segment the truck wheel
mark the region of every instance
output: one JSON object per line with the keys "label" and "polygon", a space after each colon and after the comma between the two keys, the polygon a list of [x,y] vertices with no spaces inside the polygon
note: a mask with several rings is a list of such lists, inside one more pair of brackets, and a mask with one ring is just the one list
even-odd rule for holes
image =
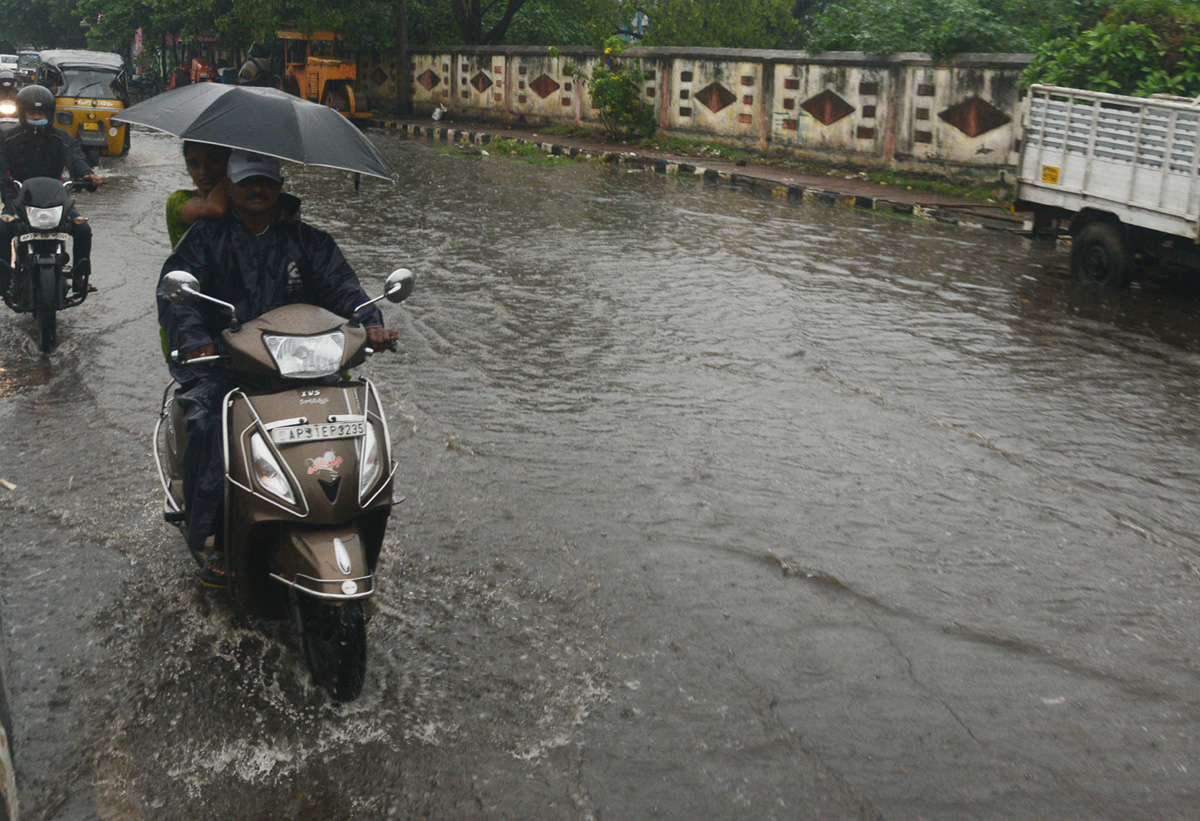
{"label": "truck wheel", "polygon": [[1110,222],[1096,221],[1086,225],[1073,240],[1070,257],[1072,272],[1081,283],[1111,288],[1122,288],[1129,284],[1133,270],[1133,252],[1121,226]]}

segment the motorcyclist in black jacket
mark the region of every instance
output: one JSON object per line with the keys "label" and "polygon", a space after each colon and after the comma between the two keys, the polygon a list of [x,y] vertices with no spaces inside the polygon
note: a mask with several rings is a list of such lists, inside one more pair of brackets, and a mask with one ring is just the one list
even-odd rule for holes
{"label": "motorcyclist in black jacket", "polygon": [[[12,181],[21,182],[34,177],[49,177],[60,180],[65,169],[74,180],[84,181],[99,186],[103,181],[87,163],[79,143],[67,133],[53,126],[56,104],[54,94],[42,85],[29,85],[16,95],[20,123],[0,140],[0,183],[3,187],[4,213],[0,215],[0,288],[6,288],[12,273],[10,265],[11,245],[17,230],[10,199],[15,191]],[[78,293],[88,290],[91,270],[90,256],[92,233],[86,219],[72,207],[68,229],[73,241],[73,290]]]}
{"label": "motorcyclist in black jacket", "polygon": [[[278,159],[235,149],[229,158],[230,210],[224,218],[196,220],[162,268],[162,277],[174,270],[185,270],[197,277],[201,292],[234,305],[239,321],[249,321],[277,307],[297,303],[315,304],[346,318],[369,299],[332,236],[299,220],[295,201],[281,205],[282,178]],[[215,354],[222,330],[228,325],[228,312],[204,302],[172,303],[158,296],[158,315],[171,347],[185,363],[171,365],[172,375],[180,385],[175,396],[185,417],[188,434],[182,462],[188,545],[197,554],[204,552],[221,508],[223,480],[221,406],[225,395],[235,387],[248,387],[248,377],[205,365],[187,365],[186,361]],[[378,350],[392,345],[398,332],[384,328],[382,313],[373,305],[363,310],[361,317],[370,344]],[[219,545],[214,545],[201,578],[210,585],[225,585],[225,571]]]}

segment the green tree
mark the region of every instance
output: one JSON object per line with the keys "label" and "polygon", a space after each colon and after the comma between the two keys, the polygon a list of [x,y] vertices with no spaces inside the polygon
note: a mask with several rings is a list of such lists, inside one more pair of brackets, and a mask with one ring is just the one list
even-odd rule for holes
{"label": "green tree", "polygon": [[87,27],[91,20],[81,15],[76,7],[76,0],[0,0],[0,39],[41,47],[84,47]]}
{"label": "green tree", "polygon": [[452,13],[461,33],[464,43],[471,45],[493,45],[503,42],[506,33],[514,18],[528,0],[449,0]]}
{"label": "green tree", "polygon": [[813,51],[848,50],[882,54],[911,51],[928,53],[937,60],[959,53],[1025,51],[1030,47],[1029,28],[1030,18],[1026,17],[1023,26],[1019,20],[1029,4],[999,0],[900,0],[885,4],[875,0],[839,0],[827,3],[808,16],[804,46]]}
{"label": "green tree", "polygon": [[800,28],[792,12],[795,0],[706,0],[700,3],[693,0],[620,0],[621,19],[627,24],[639,10],[650,18],[647,33],[639,44],[649,46],[681,46],[731,48],[796,48],[800,40]]}
{"label": "green tree", "polygon": [[581,45],[600,46],[624,24],[619,7],[611,0],[539,0],[539,2],[527,4],[515,18],[508,31],[506,42],[515,45]]}
{"label": "green tree", "polygon": [[1165,93],[1194,97],[1200,95],[1200,6],[1180,0],[1123,0],[1096,24],[1074,36],[1064,36],[1047,41],[1038,49],[1034,61],[1022,75],[1024,84],[1043,83],[1138,96]]}

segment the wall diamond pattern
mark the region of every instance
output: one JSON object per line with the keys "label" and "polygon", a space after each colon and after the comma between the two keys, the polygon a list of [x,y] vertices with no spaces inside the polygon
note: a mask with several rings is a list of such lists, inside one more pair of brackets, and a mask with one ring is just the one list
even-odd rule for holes
{"label": "wall diamond pattern", "polygon": [[855,108],[838,95],[830,90],[826,90],[802,103],[800,107],[824,125],[829,126],[854,112]]}
{"label": "wall diamond pattern", "polygon": [[415,79],[417,82],[431,92],[436,86],[440,84],[441,80],[440,76],[429,69],[427,69]]}
{"label": "wall diamond pattern", "polygon": [[939,118],[958,129],[970,137],[974,138],[1009,123],[1012,118],[977,96],[974,96],[947,109],[939,114]]}
{"label": "wall diamond pattern", "polygon": [[492,81],[484,72],[480,71],[470,79],[471,86],[475,88],[477,92],[482,94],[493,85]]}
{"label": "wall diamond pattern", "polygon": [[539,97],[544,99],[559,89],[560,85],[547,75],[543,73],[529,84],[530,89],[534,91]]}
{"label": "wall diamond pattern", "polygon": [[736,96],[727,89],[718,83],[712,83],[696,94],[695,98],[715,114],[737,100]]}

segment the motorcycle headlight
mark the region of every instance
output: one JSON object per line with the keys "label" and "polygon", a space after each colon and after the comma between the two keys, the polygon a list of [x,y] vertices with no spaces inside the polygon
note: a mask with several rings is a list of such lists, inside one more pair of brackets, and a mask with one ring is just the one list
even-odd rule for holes
{"label": "motorcycle headlight", "polygon": [[250,438],[251,461],[255,477],[259,485],[264,489],[291,504],[295,504],[295,498],[284,473],[260,434],[256,432]]}
{"label": "motorcycle headlight", "polygon": [[63,211],[62,205],[49,208],[43,208],[25,207],[27,220],[32,228],[45,231],[54,229],[60,224]]}
{"label": "motorcycle headlight", "polygon": [[374,430],[374,426],[368,422],[365,435],[362,441],[362,453],[360,459],[359,494],[360,502],[363,500],[380,475],[382,467],[382,456]]}
{"label": "motorcycle headlight", "polygon": [[312,378],[333,375],[341,370],[344,352],[345,338],[342,332],[336,331],[324,335],[303,337],[264,334],[263,341],[272,356],[281,375],[285,377]]}
{"label": "motorcycle headlight", "polygon": [[0,116],[15,116],[17,111],[16,105],[8,101],[0,102]]}

